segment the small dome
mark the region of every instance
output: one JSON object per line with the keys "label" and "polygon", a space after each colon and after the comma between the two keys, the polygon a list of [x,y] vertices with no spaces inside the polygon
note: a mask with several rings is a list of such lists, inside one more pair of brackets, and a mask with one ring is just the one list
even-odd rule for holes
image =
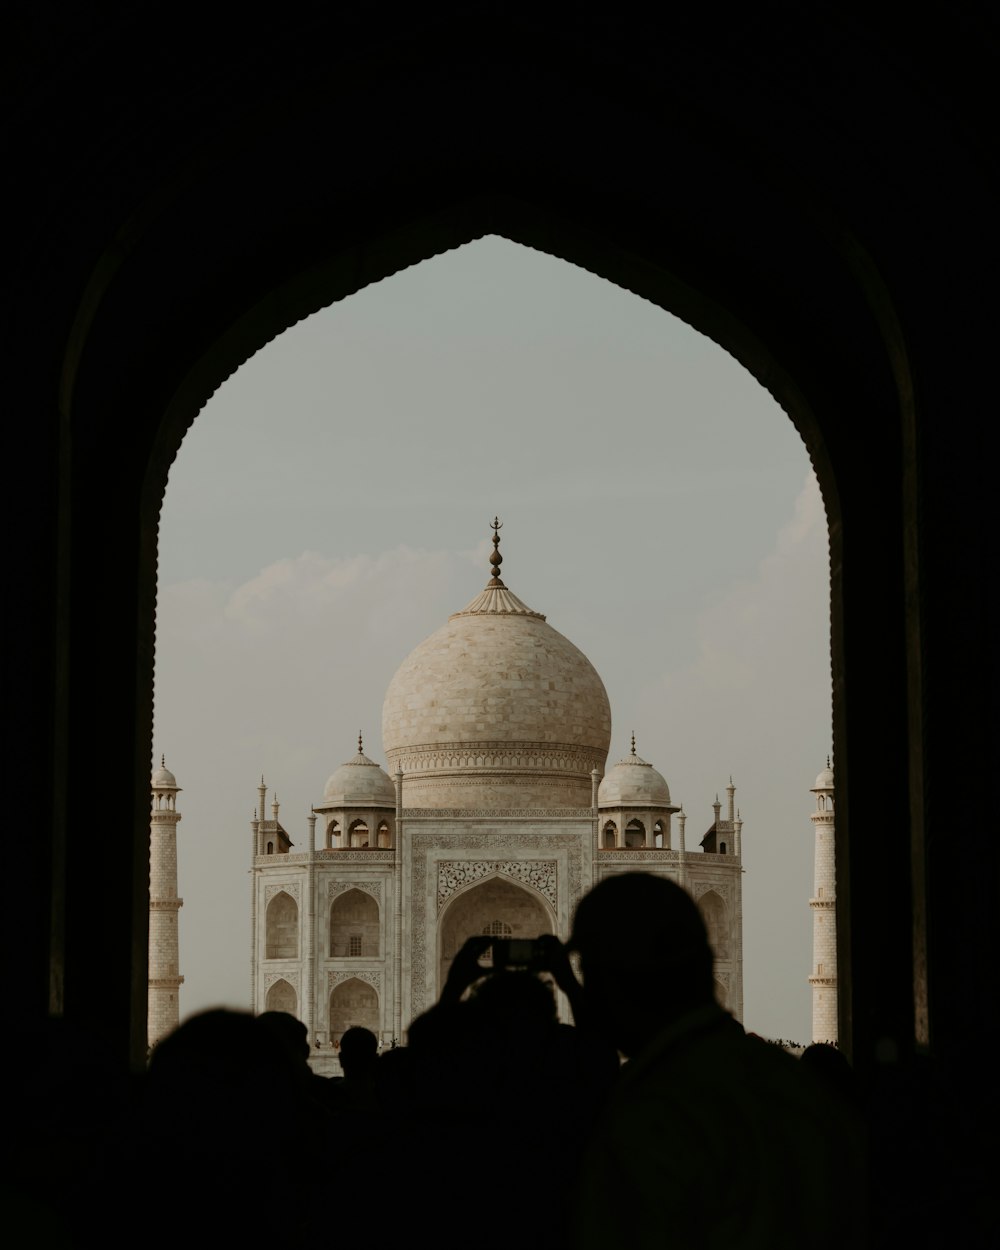
{"label": "small dome", "polygon": [[173,773],[165,767],[165,757],[161,756],[161,766],[152,773],[151,783],[153,787],[178,789],[176,779]]}
{"label": "small dome", "polygon": [[603,778],[598,791],[598,807],[640,806],[646,808],[667,808],[672,806],[670,794],[666,780],[655,768],[636,754],[633,740],[632,753],[617,763]]}
{"label": "small dome", "polygon": [[814,785],[813,790],[830,790],[834,789],[834,775],[828,757],[826,767],[818,774]]}
{"label": "small dome", "polygon": [[371,808],[395,808],[395,788],[392,781],[384,769],[364,754],[359,740],[359,749],[354,757],[340,766],[327,780],[324,791],[324,807],[349,806],[361,806]]}

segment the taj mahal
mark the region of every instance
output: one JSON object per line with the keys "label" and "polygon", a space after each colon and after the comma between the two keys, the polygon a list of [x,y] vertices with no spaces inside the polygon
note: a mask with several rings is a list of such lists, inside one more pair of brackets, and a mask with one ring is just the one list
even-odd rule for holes
{"label": "taj mahal", "polygon": [[[500,521],[494,520],[490,580],[484,589],[411,652],[389,683],[381,712],[385,768],[367,755],[359,735],[356,754],[333,771],[308,818],[303,847],[284,828],[262,777],[252,825],[251,1007],[292,1013],[306,1025],[314,1070],[335,1074],[339,1036],[353,1024],[370,1028],[385,1046],[405,1041],[409,1023],[436,1001],[454,956],[471,935],[523,938],[568,933],[576,903],[589,888],[608,875],[639,870],[669,877],[686,887],[700,906],[714,951],[717,1000],[740,1020],[743,1009],[741,820],[730,778],[725,813],[717,795],[707,831],[688,849],[685,812],[673,802],[665,776],[637,753],[634,735],[622,759],[607,768],[612,736],[610,703],[602,679],[583,652],[506,587],[500,575]],[[178,1012],[176,860],[177,781],[163,763],[153,777],[153,870],[151,876],[150,1043],[177,1023]]]}
{"label": "taj mahal", "polygon": [[685,818],[661,773],[631,748],[612,768],[606,768],[612,736],[609,698],[598,672],[577,647],[507,588],[500,576],[499,521],[494,521],[490,580],[484,589],[411,652],[390,682],[381,711],[385,769],[367,755],[359,737],[357,753],[332,772],[308,820],[305,850],[292,843],[262,782],[252,833],[252,1003],[255,1011],[288,1010],[307,1025],[316,1071],[336,1071],[335,1044],[348,1026],[365,1025],[386,1044],[404,1040],[409,1022],[435,1002],[454,955],[476,933],[521,938],[568,932],[575,903],[588,888],[606,875],[639,869],[671,877],[688,887],[705,916],[716,958],[717,997],[738,1019],[742,1012],[741,825],[730,781],[726,816],[716,800],[712,824],[694,854],[685,847]]}

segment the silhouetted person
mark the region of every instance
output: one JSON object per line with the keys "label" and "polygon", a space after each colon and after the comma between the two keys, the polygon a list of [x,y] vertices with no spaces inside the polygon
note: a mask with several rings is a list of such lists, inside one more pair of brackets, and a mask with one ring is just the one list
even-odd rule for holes
{"label": "silhouetted person", "polygon": [[805,1047],[798,1061],[822,1082],[833,1096],[843,1102],[845,1107],[855,1107],[860,1117],[863,1107],[862,1091],[853,1069],[845,1054],[835,1045],[825,1042],[815,1042]]}
{"label": "silhouetted person", "polygon": [[175,1250],[180,1228],[198,1243],[224,1238],[228,1244],[263,1245],[284,1237],[303,1241],[322,1235],[327,1215],[318,1208],[319,1196],[307,1186],[292,1205],[261,1199],[262,1191],[287,1183],[291,1158],[317,1159],[328,1145],[327,1118],[314,1097],[301,1055],[292,1041],[296,1033],[283,1022],[219,1008],[190,1017],[154,1047],[136,1111],[134,1129],[118,1162],[120,1171],[115,1181],[131,1196],[137,1210],[152,1210],[165,1194],[169,1197],[170,1219],[148,1219],[141,1239],[156,1250]]}
{"label": "silhouetted person", "polygon": [[[404,1156],[432,1160],[443,1170],[443,1193],[476,1193],[483,1197],[456,1218],[446,1214],[433,1235],[439,1245],[488,1250],[564,1250],[569,1244],[569,1201],[583,1143],[587,1139],[594,1117],[620,1069],[616,1050],[610,1045],[560,1021],[551,977],[572,979],[565,950],[557,939],[548,934],[534,943],[538,960],[530,968],[498,962],[484,968],[479,959],[494,943],[490,936],[471,937],[455,955],[439,1002],[411,1024],[406,1054],[409,1085],[408,1115],[399,1133]],[[412,1172],[414,1202],[418,1202],[427,1180],[419,1167]]]}
{"label": "silhouetted person", "polygon": [[605,879],[580,900],[569,945],[579,953],[585,1006],[592,1026],[610,1038],[628,1060],[588,1148],[576,1202],[576,1245],[583,1250],[687,1250],[693,1248],[736,1250],[841,1250],[865,1245],[863,1138],[854,1122],[795,1059],[779,1047],[750,1036],[715,1000],[712,954],[702,916],[690,895],[674,882],[650,874],[628,873]]}

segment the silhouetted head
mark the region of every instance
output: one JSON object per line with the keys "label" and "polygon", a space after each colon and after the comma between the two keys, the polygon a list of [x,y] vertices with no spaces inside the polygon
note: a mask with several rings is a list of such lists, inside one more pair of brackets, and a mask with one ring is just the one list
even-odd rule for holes
{"label": "silhouetted head", "polygon": [[632,1056],[666,1024],[691,1009],[714,1001],[713,958],[704,921],[691,895],[676,883],[648,873],[632,872],[605,878],[582,898],[575,913],[569,948],[579,953],[585,1000],[592,1026],[610,1038],[624,1055]]}
{"label": "silhouetted head", "polygon": [[308,1031],[305,1024],[290,1013],[282,1011],[266,1011],[257,1016],[258,1025],[269,1033],[279,1045],[283,1047],[291,1059],[304,1064],[308,1062],[310,1051],[308,1039]]}
{"label": "silhouetted head", "polygon": [[558,1012],[555,998],[551,985],[532,972],[504,970],[484,979],[475,985],[469,1001],[481,1020],[493,1022],[497,1026],[520,1029],[543,1028],[558,1022]]}
{"label": "silhouetted head", "polygon": [[860,1088],[853,1069],[845,1054],[834,1044],[813,1042],[803,1050],[799,1062],[815,1074],[816,1078],[824,1084],[828,1090],[844,1101],[859,1105],[861,1100]]}
{"label": "silhouetted head", "polygon": [[353,1026],[345,1031],[340,1040],[339,1056],[341,1067],[345,1077],[350,1078],[364,1075],[370,1071],[376,1062],[378,1054],[378,1039],[372,1031],[361,1026]]}
{"label": "silhouetted head", "polygon": [[223,1009],[210,1009],[188,1018],[153,1048],[148,1069],[148,1088],[154,1097],[177,1108],[197,1104],[205,1115],[224,1106],[239,1107],[256,1091],[262,1095],[276,1096],[299,1085],[302,1062],[292,1055],[284,1039],[248,1012]]}

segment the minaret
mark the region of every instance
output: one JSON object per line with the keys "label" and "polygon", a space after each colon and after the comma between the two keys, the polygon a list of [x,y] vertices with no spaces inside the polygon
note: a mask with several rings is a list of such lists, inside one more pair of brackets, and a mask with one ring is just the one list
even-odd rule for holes
{"label": "minaret", "polygon": [[810,904],[813,916],[813,963],[809,983],[812,989],[812,1041],[836,1043],[838,1038],[835,890],[834,816],[834,776],[828,756],[826,768],[820,772],[811,791],[817,796],[816,809],[811,816],[815,829],[814,889]]}
{"label": "minaret", "polygon": [[147,1041],[150,1049],[179,1024],[179,988],[184,979],[179,973],[178,913],[183,901],[177,896],[177,861],[176,826],[181,817],[176,808],[176,796],[179,792],[175,777],[165,766],[165,759],[161,755],[161,766],[151,776],[151,796],[148,1009]]}

